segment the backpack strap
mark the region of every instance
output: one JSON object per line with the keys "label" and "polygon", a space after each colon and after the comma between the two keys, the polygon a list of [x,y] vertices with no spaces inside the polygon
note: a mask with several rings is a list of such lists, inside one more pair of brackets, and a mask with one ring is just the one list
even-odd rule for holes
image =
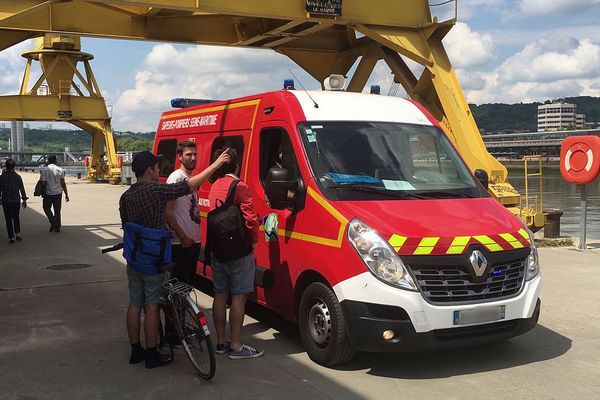
{"label": "backpack strap", "polygon": [[234,203],[233,202],[237,185],[240,181],[239,179],[235,179],[231,184],[226,198],[224,203],[222,204],[226,205],[230,205]]}

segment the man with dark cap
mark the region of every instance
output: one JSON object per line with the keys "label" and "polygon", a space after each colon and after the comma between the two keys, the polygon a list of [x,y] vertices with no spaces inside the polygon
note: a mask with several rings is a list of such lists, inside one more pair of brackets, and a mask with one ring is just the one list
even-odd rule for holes
{"label": "man with dark cap", "polygon": [[[133,223],[147,228],[159,230],[167,229],[165,218],[165,206],[168,201],[186,195],[195,190],[205,181],[222,165],[229,161],[229,156],[225,150],[209,167],[197,175],[186,180],[173,184],[166,184],[158,182],[160,173],[159,164],[160,158],[148,151],[138,153],[133,159],[131,166],[138,180],[120,198],[120,213],[123,227],[128,223]],[[133,364],[145,361],[146,368],[154,368],[167,364],[160,357],[157,348],[158,331],[160,324],[160,298],[164,277],[163,273],[149,275],[135,271],[128,263],[127,270],[129,285],[129,305],[127,313],[127,329],[132,350],[129,362]],[[146,350],[140,345],[141,311],[143,306],[145,311],[144,328]]]}

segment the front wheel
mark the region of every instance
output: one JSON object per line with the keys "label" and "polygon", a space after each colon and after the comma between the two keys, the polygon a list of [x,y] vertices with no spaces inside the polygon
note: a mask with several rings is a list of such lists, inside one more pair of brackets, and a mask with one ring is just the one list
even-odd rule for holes
{"label": "front wheel", "polygon": [[187,355],[200,377],[207,380],[211,379],[214,375],[216,370],[216,364],[215,351],[206,325],[206,321],[203,313],[197,311],[195,307],[190,304],[191,298],[184,302],[184,307],[182,318],[182,330],[181,341]]}
{"label": "front wheel", "polygon": [[351,345],[347,332],[346,322],[340,305],[335,295],[329,287],[318,281],[309,285],[302,295],[299,310],[299,329],[302,342],[310,358],[319,364],[326,366],[332,366],[346,362],[354,356],[355,352]]}

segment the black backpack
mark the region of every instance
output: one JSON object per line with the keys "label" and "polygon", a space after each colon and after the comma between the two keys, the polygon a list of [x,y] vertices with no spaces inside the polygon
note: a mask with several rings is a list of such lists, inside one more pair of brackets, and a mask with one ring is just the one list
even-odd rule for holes
{"label": "black backpack", "polygon": [[216,257],[219,262],[227,262],[241,258],[251,253],[253,249],[250,233],[246,227],[244,218],[240,208],[233,203],[236,188],[240,180],[234,180],[231,184],[226,199],[207,215],[207,236],[205,254],[207,263],[209,263],[211,253]]}

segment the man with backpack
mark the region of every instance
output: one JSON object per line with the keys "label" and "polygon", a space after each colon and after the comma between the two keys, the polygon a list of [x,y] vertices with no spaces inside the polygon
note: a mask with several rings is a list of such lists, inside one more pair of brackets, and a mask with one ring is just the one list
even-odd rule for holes
{"label": "man with backpack", "polygon": [[[173,184],[158,183],[160,172],[159,164],[160,158],[148,151],[137,153],[131,162],[131,167],[137,178],[137,182],[124,192],[119,201],[121,219],[124,231],[124,255],[127,260],[127,271],[129,291],[129,305],[127,313],[127,329],[132,351],[129,363],[134,364],[144,361],[146,368],[153,368],[168,364],[160,356],[157,349],[157,341],[160,323],[160,309],[162,286],[165,274],[159,269],[162,265],[170,262],[171,246],[170,240],[171,232],[166,228],[165,213],[165,206],[168,201],[186,195],[194,191],[222,165],[229,161],[229,155],[223,151],[208,168],[197,175],[186,180]],[[146,349],[140,345],[141,314],[142,306],[145,310],[144,329]]]}
{"label": "man with backpack", "polygon": [[[254,291],[255,263],[253,249],[258,239],[259,217],[254,209],[251,195],[247,184],[239,179],[237,175],[240,169],[240,159],[236,149],[229,148],[228,152],[230,159],[228,163],[222,165],[212,177],[216,180],[212,186],[209,195],[210,211],[207,218],[207,254],[212,268],[214,289],[215,293],[212,311],[218,339],[216,349],[217,354],[228,353],[229,359],[241,359],[261,357],[264,353],[263,351],[241,343],[241,332],[244,320],[246,296]],[[227,300],[231,292],[231,305],[229,318],[231,341],[227,341],[225,334]],[[220,149],[215,152],[214,157],[221,153],[226,149]]]}

